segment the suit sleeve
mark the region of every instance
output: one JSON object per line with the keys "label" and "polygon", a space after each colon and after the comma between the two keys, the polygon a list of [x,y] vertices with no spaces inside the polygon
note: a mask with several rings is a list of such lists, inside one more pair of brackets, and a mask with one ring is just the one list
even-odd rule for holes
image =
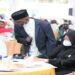
{"label": "suit sleeve", "polygon": [[46,45],[48,56],[51,51],[52,50],[56,47],[56,41],[51,27],[49,22],[47,21],[42,22],[42,25],[41,25],[46,37],[47,37],[46,41]]}
{"label": "suit sleeve", "polygon": [[56,58],[56,57],[61,50],[62,49],[62,45],[60,46],[58,46],[51,51],[49,55],[49,59],[53,59]]}
{"label": "suit sleeve", "polygon": [[26,45],[30,45],[30,43],[26,41],[26,37],[28,37],[28,34],[24,31],[25,32],[21,32],[21,29],[23,29],[21,26],[20,28],[17,26],[14,27],[15,36],[16,40],[20,43]]}
{"label": "suit sleeve", "polygon": [[51,54],[49,56],[49,63],[57,67],[60,67],[61,65],[61,59],[57,59],[56,57],[61,50],[62,46],[62,45],[58,47],[57,47],[51,51]]}

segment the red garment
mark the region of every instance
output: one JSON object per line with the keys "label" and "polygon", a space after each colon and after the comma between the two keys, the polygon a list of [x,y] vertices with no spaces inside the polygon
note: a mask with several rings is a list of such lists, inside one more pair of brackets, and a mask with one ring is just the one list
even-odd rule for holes
{"label": "red garment", "polygon": [[0,28],[0,33],[8,32],[12,33],[12,29],[8,28]]}

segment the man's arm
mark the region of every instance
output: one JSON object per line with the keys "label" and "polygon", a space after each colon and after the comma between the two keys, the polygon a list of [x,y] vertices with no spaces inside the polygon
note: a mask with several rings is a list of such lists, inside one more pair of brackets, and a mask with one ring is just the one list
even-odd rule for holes
{"label": "man's arm", "polygon": [[46,45],[48,56],[51,51],[52,50],[56,47],[56,41],[51,27],[49,22],[47,21],[42,22],[42,25],[41,25],[44,32],[47,38],[46,41]]}
{"label": "man's arm", "polygon": [[18,42],[25,45],[30,45],[32,41],[32,39],[25,31],[24,32],[22,27],[20,27],[20,28],[16,26],[15,26],[14,30],[15,34],[15,37]]}

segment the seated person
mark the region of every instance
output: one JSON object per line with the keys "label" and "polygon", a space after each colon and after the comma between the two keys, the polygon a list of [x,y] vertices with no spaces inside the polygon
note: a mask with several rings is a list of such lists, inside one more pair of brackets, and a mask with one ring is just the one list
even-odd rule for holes
{"label": "seated person", "polygon": [[5,43],[5,39],[6,40],[11,37],[12,33],[12,30],[10,28],[6,28],[6,24],[7,25],[5,21],[5,20],[0,19],[0,56],[2,57],[6,57],[7,55],[7,48]]}
{"label": "seated person", "polygon": [[60,45],[62,43],[62,39],[65,34],[66,33],[70,30],[69,27],[69,25],[67,24],[62,24],[59,28],[57,39],[57,45]]}
{"label": "seated person", "polygon": [[7,27],[7,22],[6,24],[5,20],[0,20],[0,36],[7,37],[11,37],[12,35],[12,29],[11,29]]}
{"label": "seated person", "polygon": [[75,31],[72,30],[68,32],[64,35],[62,45],[54,49],[51,53],[49,57],[49,59],[36,58],[38,59],[36,60],[40,60],[41,62],[41,60],[45,62],[47,62],[57,67],[56,70],[56,75],[62,75],[67,74],[75,70]]}

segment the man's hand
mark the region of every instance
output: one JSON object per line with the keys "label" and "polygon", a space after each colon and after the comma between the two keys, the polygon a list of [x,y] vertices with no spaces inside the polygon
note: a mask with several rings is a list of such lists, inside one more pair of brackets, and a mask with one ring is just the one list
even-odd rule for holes
{"label": "man's hand", "polygon": [[27,42],[31,43],[32,41],[32,37],[28,36],[26,39]]}
{"label": "man's hand", "polygon": [[23,58],[27,61],[31,61],[36,62],[42,62],[40,61],[47,63],[48,61],[48,59],[40,58],[32,56],[30,57],[26,56],[28,57]]}
{"label": "man's hand", "polygon": [[68,74],[64,74],[67,75],[75,75],[75,72],[72,72]]}
{"label": "man's hand", "polygon": [[35,58],[34,61],[41,61],[46,63],[50,60],[43,58]]}
{"label": "man's hand", "polygon": [[33,61],[37,62],[40,61],[47,63],[48,61],[48,59],[43,58],[33,57]]}

